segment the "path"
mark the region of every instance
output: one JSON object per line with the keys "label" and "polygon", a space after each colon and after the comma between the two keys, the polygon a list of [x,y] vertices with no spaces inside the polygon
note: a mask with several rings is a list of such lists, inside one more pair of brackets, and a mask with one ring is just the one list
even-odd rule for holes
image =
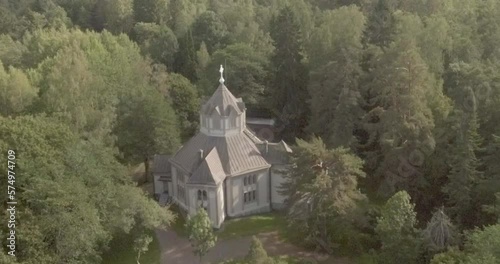
{"label": "path", "polygon": [[[193,253],[189,242],[186,238],[178,236],[174,231],[170,230],[169,231],[157,230],[156,233],[159,239],[161,251],[161,264],[198,264],[199,260]],[[203,263],[216,263],[223,260],[241,258],[246,255],[250,246],[251,237],[236,238],[218,241],[215,247],[211,249],[204,259]],[[258,237],[260,239],[269,255],[275,256],[280,255],[287,255],[305,258],[311,258],[323,261],[329,258],[328,256],[306,251],[300,248],[285,242],[279,239],[277,232],[259,234]],[[331,264],[347,264],[348,262],[342,259],[337,260],[332,260]]]}

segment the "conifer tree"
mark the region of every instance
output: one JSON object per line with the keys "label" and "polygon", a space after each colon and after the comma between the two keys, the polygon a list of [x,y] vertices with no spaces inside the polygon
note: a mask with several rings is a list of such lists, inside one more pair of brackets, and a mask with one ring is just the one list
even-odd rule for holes
{"label": "conifer tree", "polygon": [[434,212],[431,219],[428,223],[423,233],[428,246],[431,251],[441,251],[445,250],[449,247],[457,244],[458,240],[457,231],[448,216],[444,212],[444,208],[441,208]]}
{"label": "conifer tree", "polygon": [[451,158],[451,170],[448,176],[448,181],[442,191],[447,195],[447,200],[451,215],[455,221],[461,225],[469,226],[471,222],[476,220],[472,213],[474,209],[473,202],[473,192],[480,180],[482,175],[479,170],[480,162],[476,155],[481,148],[482,139],[478,133],[479,128],[475,107],[469,115],[457,109],[457,115],[462,117],[461,123],[458,129],[453,148],[453,155]]}
{"label": "conifer tree", "polygon": [[284,126],[283,135],[286,140],[293,141],[293,137],[304,137],[304,129],[307,125],[310,112],[307,102],[310,97],[307,90],[309,71],[303,60],[303,41],[297,19],[291,8],[287,6],[280,11],[278,16],[274,17],[271,23],[270,34],[274,42],[275,50],[271,60],[273,69],[272,74],[272,80],[269,89],[269,93],[273,99],[272,105],[275,112]]}

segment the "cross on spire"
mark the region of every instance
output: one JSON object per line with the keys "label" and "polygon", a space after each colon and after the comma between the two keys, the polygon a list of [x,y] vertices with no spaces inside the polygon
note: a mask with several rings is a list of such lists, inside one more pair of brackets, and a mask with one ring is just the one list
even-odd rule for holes
{"label": "cross on spire", "polygon": [[220,65],[220,69],[219,71],[221,76],[220,77],[219,81],[222,85],[223,84],[225,80],[224,81],[223,75],[224,69],[222,65]]}

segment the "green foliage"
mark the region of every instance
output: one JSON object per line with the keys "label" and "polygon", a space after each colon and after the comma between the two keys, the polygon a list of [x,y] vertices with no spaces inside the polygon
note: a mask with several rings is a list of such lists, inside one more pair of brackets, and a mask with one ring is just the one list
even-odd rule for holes
{"label": "green foliage", "polygon": [[117,121],[114,129],[114,133],[117,137],[117,146],[123,154],[123,158],[130,163],[144,162],[147,177],[149,177],[149,160],[156,154],[170,154],[174,152],[179,144],[179,132],[177,124],[177,118],[173,109],[169,101],[165,100],[158,91],[146,87],[146,90],[124,95],[121,99],[117,109]]}
{"label": "green foliage", "polygon": [[168,83],[168,96],[172,103],[172,107],[174,110],[178,119],[177,124],[178,122],[183,141],[188,139],[195,134],[198,128],[200,102],[196,87],[186,78],[179,74],[172,73],[168,75],[167,85]]}
{"label": "green foliage", "polygon": [[203,76],[203,80],[200,80],[200,85],[204,85],[203,90],[205,90],[207,95],[211,94],[216,86],[214,80],[217,80],[217,72],[220,64],[225,66],[224,74],[225,84],[230,88],[232,93],[238,97],[242,97],[249,109],[261,106],[266,82],[266,75],[268,67],[268,60],[265,55],[248,45],[243,43],[230,45],[223,49],[219,50],[212,54],[210,62],[205,69]]}
{"label": "green foliage", "polygon": [[165,64],[169,70],[173,67],[175,55],[179,47],[177,39],[175,35],[171,29],[164,25],[158,25],[154,23],[137,23],[134,27],[134,37],[139,44],[143,55],[148,56],[156,62]]}
{"label": "green foliage", "polygon": [[288,215],[289,223],[303,234],[306,242],[319,246],[328,251],[336,247],[343,246],[349,245],[349,238],[345,241],[340,241],[355,233],[357,227],[355,223],[360,220],[358,215],[359,204],[365,197],[357,188],[357,180],[366,174],[361,170],[363,161],[344,148],[328,149],[320,138],[314,138],[309,142],[297,139],[297,146],[292,156],[292,167],[285,175],[285,182],[282,186],[282,194],[287,195]]}
{"label": "green foliage", "polygon": [[249,251],[246,255],[245,260],[250,263],[261,264],[268,264],[272,263],[272,259],[268,256],[262,244],[258,238],[252,235],[252,239]]}
{"label": "green foliage", "polygon": [[336,147],[340,146],[349,147],[355,140],[353,133],[356,125],[364,113],[361,107],[361,97],[358,80],[361,73],[360,63],[362,46],[361,42],[365,21],[364,15],[356,7],[351,6],[325,13],[322,23],[312,34],[311,41],[309,45],[310,63],[315,70],[311,74],[309,89],[311,96],[311,117],[310,130],[324,139],[328,146]]}
{"label": "green foliage", "polygon": [[382,247],[380,257],[382,263],[416,263],[418,253],[419,239],[418,241],[417,231],[415,227],[417,223],[416,216],[414,209],[415,205],[410,202],[410,196],[404,191],[400,191],[390,198],[385,205],[381,212],[381,216],[377,220],[377,224],[375,230],[379,237],[382,243]]}
{"label": "green foliage", "polygon": [[37,97],[37,88],[32,86],[26,74],[21,70],[11,67],[5,70],[0,60],[0,114],[6,116],[19,114],[27,109]]}
{"label": "green foliage", "polygon": [[226,25],[216,13],[212,11],[206,11],[198,17],[192,26],[192,31],[195,49],[198,50],[203,41],[206,45],[207,49],[210,54],[216,50],[225,46],[227,41],[226,38],[228,33]]}
{"label": "green foliage", "polygon": [[133,5],[134,17],[136,22],[153,23],[162,24],[167,22],[168,18],[167,16],[168,12],[167,6],[169,1],[167,0],[133,0]]}
{"label": "green foliage", "polygon": [[[173,219],[172,214],[145,196],[141,190],[136,188],[126,174],[126,169],[114,158],[112,150],[95,141],[82,140],[66,126],[51,118],[41,117],[19,117],[14,119],[1,118],[0,123],[0,146],[5,149],[13,148],[21,159],[17,160],[16,173],[24,176],[16,178],[17,195],[18,203],[24,204],[23,208],[17,211],[19,219],[24,219],[16,228],[18,232],[24,235],[18,237],[18,246],[17,257],[19,262],[36,263],[100,263],[100,252],[105,248],[113,235],[122,232],[128,232],[132,229],[143,228],[149,230],[169,224]],[[1,157],[2,162],[6,163],[6,157]],[[2,182],[2,188],[6,188],[6,183]]]}
{"label": "green foliage", "polygon": [[211,221],[206,211],[201,207],[194,216],[189,219],[186,223],[186,228],[189,235],[189,239],[193,248],[193,251],[195,255],[199,256],[200,260],[208,252],[210,248],[214,247],[217,240],[217,238],[214,234]]}
{"label": "green foliage", "polygon": [[290,7],[285,7],[280,12],[278,16],[274,17],[271,24],[270,33],[275,47],[275,51],[271,59],[272,69],[272,74],[271,81],[268,93],[271,98],[271,106],[276,115],[284,128],[283,135],[287,141],[291,141],[296,137],[304,137],[304,129],[308,122],[308,118],[310,111],[307,103],[309,96],[307,89],[309,71],[303,60],[303,42],[298,21],[294,13]]}

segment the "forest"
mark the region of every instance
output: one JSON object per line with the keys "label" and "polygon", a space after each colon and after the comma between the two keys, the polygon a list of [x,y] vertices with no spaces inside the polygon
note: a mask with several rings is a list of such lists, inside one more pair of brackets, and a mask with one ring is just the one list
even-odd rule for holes
{"label": "forest", "polygon": [[[0,0],[0,164],[8,164],[8,149],[16,152],[15,180],[18,218],[16,258],[0,252],[0,264],[100,263],[111,240],[120,234],[130,233],[143,242],[146,232],[170,225],[176,216],[139,189],[129,176],[130,167],[143,162],[147,176],[153,154],[172,154],[198,130],[199,105],[218,87],[219,65],[224,65],[226,84],[234,95],[243,98],[250,117],[253,109],[278,122],[278,136],[293,146],[292,166],[281,191],[287,195],[288,226],[301,238],[302,246],[338,255],[359,257],[356,263],[500,264],[500,0],[40,0]],[[6,249],[8,215],[2,210],[2,247]],[[7,190],[7,170],[1,169],[1,190]],[[8,197],[2,193],[0,200],[6,206]]]}

